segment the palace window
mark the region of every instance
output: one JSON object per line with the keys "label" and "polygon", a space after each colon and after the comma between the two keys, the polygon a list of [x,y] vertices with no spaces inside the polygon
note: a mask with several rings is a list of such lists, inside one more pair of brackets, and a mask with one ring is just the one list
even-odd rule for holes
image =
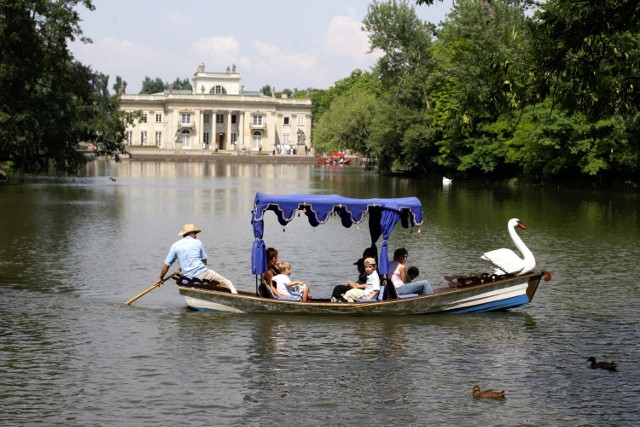
{"label": "palace window", "polygon": [[206,113],[208,114],[204,114],[204,123],[210,123],[210,114]]}
{"label": "palace window", "polygon": [[231,116],[231,122],[232,124],[236,124],[237,122],[237,115],[233,114]]}
{"label": "palace window", "polygon": [[297,125],[300,126],[304,126],[304,116],[298,116],[297,121]]}
{"label": "palace window", "polygon": [[210,92],[208,93],[213,94],[226,94],[226,92],[225,88],[219,85],[216,86],[211,88]]}
{"label": "palace window", "polygon": [[261,126],[263,123],[263,116],[259,115],[256,115],[252,116],[252,124],[256,126]]}
{"label": "palace window", "polygon": [[181,113],[181,123],[184,124],[190,124],[191,122],[191,114],[189,113]]}
{"label": "palace window", "polygon": [[254,150],[258,150],[262,142],[262,134],[260,131],[256,131],[252,133],[253,147]]}
{"label": "palace window", "polygon": [[143,113],[141,118],[141,122],[143,123],[147,123],[147,113]]}
{"label": "palace window", "polygon": [[141,131],[141,145],[146,145],[147,141],[147,131]]}
{"label": "palace window", "polygon": [[160,113],[156,113],[155,116],[155,122],[159,123],[162,122],[162,114]]}
{"label": "palace window", "polygon": [[219,124],[223,124],[224,122],[224,115],[220,114],[217,114],[216,117],[216,123]]}
{"label": "palace window", "polygon": [[155,131],[155,145],[159,147],[161,146],[162,136],[162,132],[160,131]]}
{"label": "palace window", "polygon": [[133,131],[131,130],[127,131],[126,132],[126,141],[127,145],[132,145],[133,141]]}
{"label": "palace window", "polygon": [[210,141],[210,133],[208,132],[204,132],[203,135],[203,142],[205,146],[209,145]]}
{"label": "palace window", "polygon": [[288,117],[284,117],[284,122],[282,123],[286,126],[290,125],[290,117],[286,116]]}
{"label": "palace window", "polygon": [[187,130],[186,129],[182,131],[180,139],[180,143],[181,141],[184,149],[188,149],[191,148],[191,133]]}

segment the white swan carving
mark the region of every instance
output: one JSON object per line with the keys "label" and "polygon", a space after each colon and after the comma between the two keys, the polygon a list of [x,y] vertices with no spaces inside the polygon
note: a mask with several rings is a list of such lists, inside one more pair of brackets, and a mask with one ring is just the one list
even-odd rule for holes
{"label": "white swan carving", "polygon": [[511,218],[508,223],[508,230],[512,240],[524,257],[522,260],[512,249],[503,248],[484,253],[481,258],[494,268],[497,274],[501,274],[510,273],[518,275],[522,275],[530,272],[535,268],[536,264],[535,259],[532,253],[524,243],[515,230],[516,226],[526,231],[525,226],[516,218]]}

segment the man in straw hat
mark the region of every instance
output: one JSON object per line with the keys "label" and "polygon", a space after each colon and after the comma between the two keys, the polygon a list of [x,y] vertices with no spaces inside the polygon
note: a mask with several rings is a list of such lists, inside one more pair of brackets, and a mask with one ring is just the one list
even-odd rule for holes
{"label": "man in straw hat", "polygon": [[217,281],[223,286],[229,289],[233,294],[238,294],[231,281],[212,270],[206,267],[207,261],[207,254],[201,241],[197,239],[197,234],[202,231],[193,224],[185,224],[179,232],[180,239],[172,245],[161,269],[160,277],[161,281],[167,273],[169,268],[177,259],[180,265],[181,274],[189,278],[195,277],[204,280]]}

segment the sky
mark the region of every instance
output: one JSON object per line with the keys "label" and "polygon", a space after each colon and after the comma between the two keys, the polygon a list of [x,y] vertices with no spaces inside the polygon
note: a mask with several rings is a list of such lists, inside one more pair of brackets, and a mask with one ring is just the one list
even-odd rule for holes
{"label": "sky", "polygon": [[[91,44],[71,42],[70,49],[75,58],[96,71],[109,75],[111,89],[117,75],[127,82],[127,93],[138,93],[146,76],[172,82],[177,78],[191,80],[199,64],[204,63],[207,72],[223,72],[235,64],[246,91],[257,91],[267,84],[280,91],[286,88],[303,90],[308,88],[327,89],[356,69],[369,70],[374,64],[378,54],[370,54],[367,34],[361,30],[371,0],[179,0],[93,0],[94,12],[78,5],[84,36],[93,40]],[[417,17],[436,24],[444,20],[454,0],[445,0],[432,6],[415,6]]]}

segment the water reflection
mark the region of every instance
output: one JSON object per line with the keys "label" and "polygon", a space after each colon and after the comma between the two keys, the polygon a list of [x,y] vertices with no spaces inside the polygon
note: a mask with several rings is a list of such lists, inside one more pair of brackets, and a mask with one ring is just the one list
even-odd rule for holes
{"label": "water reflection", "polygon": [[[47,424],[88,425],[149,425],[149,419],[184,425],[430,425],[637,425],[637,401],[640,292],[634,278],[640,275],[638,195],[472,184],[457,181],[445,189],[439,181],[384,177],[352,168],[330,169],[311,166],[152,162],[95,162],[88,165],[86,176],[72,180],[36,180],[0,188],[0,356],[6,363],[0,371],[0,394],[6,398],[0,416],[18,425]],[[499,247],[514,248],[506,229],[508,218],[519,217],[529,229],[520,235],[536,256],[538,266],[552,271],[553,281],[542,284],[532,304],[507,313],[389,318],[338,318],[219,315],[189,311],[171,282],[126,307],[121,303],[154,283],[161,263],[182,224],[197,223],[213,266],[244,290],[256,289],[250,270],[251,229],[250,216],[255,191],[337,193],[352,197],[390,197],[416,195],[423,203],[426,221],[421,233],[397,228],[389,241],[390,249],[406,246],[423,276],[439,287],[445,274],[483,271],[480,254]],[[284,232],[274,221],[266,224],[265,241],[295,266],[295,275],[311,279],[315,295],[328,296],[334,285],[354,277],[354,262],[369,243],[367,228],[346,230],[335,222],[314,230],[304,221],[293,221]],[[507,389],[508,399],[498,406],[470,398],[473,384]],[[617,361],[620,372],[614,374],[586,369],[586,357]]]}

